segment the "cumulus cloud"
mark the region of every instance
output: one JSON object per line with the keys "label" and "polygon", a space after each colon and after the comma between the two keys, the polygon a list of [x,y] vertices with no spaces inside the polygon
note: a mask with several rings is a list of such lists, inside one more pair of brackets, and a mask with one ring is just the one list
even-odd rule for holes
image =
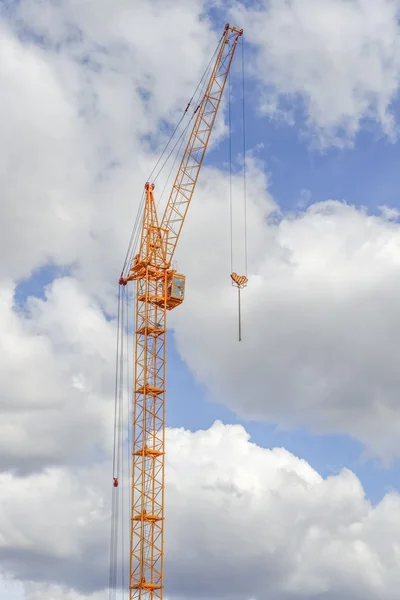
{"label": "cumulus cloud", "polygon": [[[182,241],[181,268],[190,275],[185,305],[173,317],[178,348],[195,374],[209,389],[214,399],[225,402],[243,417],[265,419],[287,425],[301,424],[321,432],[345,432],[361,440],[369,450],[386,457],[398,455],[397,436],[399,425],[398,399],[399,378],[396,357],[400,323],[399,305],[400,225],[386,214],[372,216],[343,202],[331,201],[313,204],[304,212],[265,222],[272,208],[268,195],[257,193],[257,185],[254,191],[258,198],[260,213],[250,212],[255,221],[249,240],[250,273],[249,284],[242,294],[243,320],[243,341],[237,344],[237,297],[229,285],[228,239],[221,241],[221,232],[217,225],[207,227],[207,242],[201,245],[202,258],[201,267],[185,245],[193,241],[195,225],[191,220]],[[219,223],[218,203],[206,192],[203,205],[192,209],[207,214],[209,223]],[[226,255],[219,249],[225,244]]]}
{"label": "cumulus cloud", "polygon": [[95,445],[100,443],[106,450],[110,448],[112,409],[115,338],[114,322],[107,322],[100,309],[79,287],[73,278],[61,278],[47,288],[44,299],[31,298],[23,311],[17,309],[13,301],[14,286],[2,287],[0,294],[1,350],[3,358],[0,370],[0,463],[3,468],[34,469],[44,465],[86,460],[93,455]]}
{"label": "cumulus cloud", "polygon": [[376,123],[384,134],[393,140],[398,133],[391,106],[398,93],[400,78],[400,50],[398,17],[399,3],[395,0],[287,0],[264,0],[247,8],[238,1],[232,15],[247,32],[249,40],[257,46],[258,59],[252,66],[253,71],[265,86],[263,109],[266,113],[294,121],[294,105],[299,100],[304,109],[308,122],[308,132],[313,136],[313,141],[323,146],[334,144],[340,145],[352,142],[365,120]]}
{"label": "cumulus cloud", "polygon": [[82,593],[68,587],[64,586],[41,583],[30,582],[22,584],[7,584],[4,589],[6,595],[2,596],[0,591],[0,600],[11,600],[107,600],[110,598],[108,591],[104,591],[91,593]]}
{"label": "cumulus cloud", "polygon": [[[166,0],[132,3],[116,2],[16,2],[0,30],[1,135],[8,152],[0,172],[3,223],[0,272],[0,307],[2,363],[0,370],[0,549],[3,568],[20,581],[23,600],[103,600],[109,548],[109,462],[115,346],[114,323],[104,316],[115,312],[115,285],[138,204],[141,188],[172,123],[186,105],[217,39],[203,13],[204,3]],[[399,231],[395,213],[387,206],[377,218],[341,202],[313,204],[301,215],[280,215],[261,163],[248,158],[249,288],[243,293],[244,341],[236,346],[236,297],[230,286],[228,174],[214,168],[205,168],[176,259],[188,279],[187,300],[171,319],[181,353],[197,377],[208,385],[213,396],[244,415],[291,425],[306,423],[318,431],[346,431],[383,456],[395,454],[398,419],[394,397],[398,379],[395,361],[398,320]],[[251,444],[243,428],[215,425],[207,432],[170,431],[167,479],[167,585],[171,598],[265,598],[289,600],[299,597],[392,600],[398,589],[398,496],[390,493],[375,509],[365,498],[359,480],[347,470],[324,481],[309,465],[282,449],[265,450]],[[330,50],[343,51],[316,4],[291,2],[300,24],[298,36],[293,35],[288,3],[270,3],[268,10],[256,15],[259,24],[254,40],[261,48],[267,35],[275,50],[263,59],[273,85],[283,94],[299,94],[306,98],[310,123],[325,140],[335,141],[339,127],[351,138],[365,113],[378,121],[389,135],[394,132],[388,108],[396,88],[397,54],[390,4],[382,1],[379,17],[370,3],[346,3],[346,20],[361,62],[344,73],[331,67],[335,100],[327,91],[329,67],[336,64]],[[15,284],[49,261],[68,266],[70,274],[47,287],[44,299],[30,298],[21,308],[14,305]],[[235,237],[234,269],[243,271],[243,211],[235,213]],[[340,27],[344,2],[325,3]],[[242,181],[233,175],[234,197],[240,197]],[[322,38],[331,39],[327,54],[320,51]],[[253,23],[252,9],[239,24]],[[310,54],[316,61],[308,84]],[[302,13],[313,6],[313,20]],[[316,44],[298,51],[307,39]],[[369,45],[377,46],[375,63]],[[179,31],[179,45],[170,23]],[[376,28],[386,29],[380,41]]]}
{"label": "cumulus cloud", "polygon": [[[300,215],[284,216],[277,224],[278,208],[268,192],[268,181],[260,164],[250,157],[248,167],[250,185],[247,211],[250,285],[243,295],[244,338],[241,347],[231,343],[236,334],[236,298],[228,283],[230,273],[228,175],[216,169],[204,169],[177,254],[180,269],[188,275],[188,295],[184,307],[171,316],[180,351],[196,376],[208,385],[214,397],[236,409],[240,414],[290,425],[304,423],[319,431],[344,431],[365,442],[371,451],[388,456],[397,452],[395,440],[398,424],[395,402],[398,377],[395,362],[396,331],[398,226],[385,209],[381,217],[370,217],[363,211],[335,202],[313,205]],[[178,113],[181,100],[193,92],[194,70],[179,70],[174,97],[158,108],[140,92],[156,59],[150,51],[149,62],[133,62],[135,55],[144,56],[140,40],[133,33],[129,38],[124,22],[134,18],[122,2],[112,16],[107,35],[92,3],[64,4],[43,13],[22,2],[17,16],[48,43],[39,48],[29,40],[22,43],[10,26],[3,25],[6,34],[2,40],[11,59],[0,67],[6,74],[4,89],[13,72],[13,95],[25,79],[25,70],[36,74],[32,85],[34,116],[29,121],[30,91],[17,112],[25,115],[32,129],[32,140],[39,138],[47,149],[33,154],[38,163],[31,167],[27,157],[4,173],[3,213],[12,215],[5,229],[4,248],[17,248],[3,264],[3,278],[26,277],[46,259],[69,265],[88,297],[92,296],[112,315],[115,311],[115,284],[139,199],[131,199],[130,189],[140,190],[153,156],[141,133]],[[198,13],[183,10],[180,17],[194,65],[215,40],[201,16],[201,4],[196,5]],[[12,156],[24,156],[24,138],[10,135],[18,120],[12,100],[6,96],[4,125]],[[243,211],[235,214],[234,270],[243,271]],[[40,351],[53,365],[48,390],[39,393],[50,401],[58,367],[50,354],[66,346],[35,340],[34,345],[42,344]],[[157,26],[161,46],[168,41],[169,2],[158,2]],[[38,321],[38,333],[50,313],[51,301],[30,318]],[[176,47],[172,57],[160,57],[162,77],[178,60]],[[153,23],[152,5],[141,6],[141,23]],[[75,389],[81,377],[78,354],[73,368]],[[232,180],[236,200],[242,192],[239,175]],[[155,122],[142,120],[142,110],[150,110]],[[42,95],[54,107],[49,111],[38,101]],[[48,326],[53,328],[64,313],[62,308]],[[74,23],[81,34],[73,36],[67,23]],[[20,399],[25,383],[15,380]],[[58,395],[68,398],[71,382]],[[135,74],[134,85],[129,85],[129,71]],[[121,60],[126,51],[133,61]],[[90,64],[89,57],[98,62],[98,68]],[[100,38],[108,51],[100,51]],[[42,203],[34,204],[36,195],[40,195]],[[30,372],[38,374],[33,360]],[[106,3],[96,8],[107,12]],[[99,382],[106,394],[110,388]],[[58,151],[58,143],[69,158]],[[117,166],[107,167],[111,158]],[[27,187],[19,191],[18,181]],[[59,177],[53,187],[51,177]]]}
{"label": "cumulus cloud", "polygon": [[[111,310],[116,281],[139,203],[144,183],[170,132],[170,123],[180,118],[217,43],[217,34],[211,31],[207,18],[202,18],[203,2],[173,2],[161,0],[153,3],[137,2],[133,11],[127,2],[73,2],[49,3],[44,7],[42,2],[21,2],[10,8],[10,18],[1,22],[1,47],[0,84],[2,88],[0,133],[8,153],[0,169],[1,200],[4,232],[0,248],[9,258],[0,265],[0,278],[27,278],[35,268],[47,262],[73,266],[73,273]],[[170,25],[172,21],[180,32],[180,46],[171,42],[175,35]],[[104,248],[113,248],[113,252],[104,252]],[[168,52],[160,52],[160,48],[168,48]]]}
{"label": "cumulus cloud", "polygon": [[[325,480],[307,463],[282,448],[264,449],[252,443],[243,427],[223,425],[217,421],[209,430],[196,432],[174,429],[168,431],[167,485],[166,582],[168,598],[231,598],[241,600],[251,597],[287,600],[302,598],[390,599],[396,598],[400,577],[397,567],[400,505],[398,494],[390,493],[375,508],[369,503],[356,476],[347,469]],[[100,470],[76,469],[73,474],[64,468],[52,469],[23,478],[1,475],[1,509],[0,518],[2,563],[16,576],[37,581],[25,584],[27,600],[45,599],[76,600],[99,600],[103,598],[100,587],[107,576],[110,483],[104,480],[104,465]]]}
{"label": "cumulus cloud", "polygon": [[90,594],[83,594],[62,586],[29,583],[24,586],[24,600],[101,600],[107,600],[109,596],[108,592],[102,592]]}

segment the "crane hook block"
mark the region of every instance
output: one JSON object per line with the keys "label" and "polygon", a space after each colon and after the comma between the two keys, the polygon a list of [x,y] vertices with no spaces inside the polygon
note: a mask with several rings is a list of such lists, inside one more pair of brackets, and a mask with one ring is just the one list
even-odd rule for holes
{"label": "crane hook block", "polygon": [[231,274],[232,284],[240,289],[244,287],[246,287],[248,280],[246,276],[240,276],[234,272]]}
{"label": "crane hook block", "polygon": [[118,478],[116,477],[114,478],[113,479],[113,485],[116,489],[118,487],[119,483]]}

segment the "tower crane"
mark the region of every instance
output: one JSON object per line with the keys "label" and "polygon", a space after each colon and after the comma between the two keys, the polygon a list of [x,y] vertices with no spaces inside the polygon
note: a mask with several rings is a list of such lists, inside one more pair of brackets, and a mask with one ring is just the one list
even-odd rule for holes
{"label": "tower crane", "polygon": [[[131,519],[130,546],[130,599],[150,600],[163,598],[164,588],[164,487],[166,368],[166,323],[167,312],[177,307],[183,302],[185,294],[185,277],[173,268],[172,261],[187,213],[197,182],[238,42],[243,32],[227,24],[217,50],[215,61],[204,94],[194,112],[194,123],[162,217],[158,216],[155,198],[155,184],[149,180],[145,185],[145,200],[138,251],[118,282],[124,286],[131,281],[136,281],[136,312],[133,425]],[[239,290],[246,285],[247,279],[232,272],[232,282]],[[113,486],[118,486],[118,481],[115,477]]]}

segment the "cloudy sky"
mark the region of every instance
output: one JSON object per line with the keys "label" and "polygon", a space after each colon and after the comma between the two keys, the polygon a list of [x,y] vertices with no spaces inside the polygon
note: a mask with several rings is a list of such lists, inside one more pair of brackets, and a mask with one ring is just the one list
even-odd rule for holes
{"label": "cloudy sky", "polygon": [[[169,316],[166,592],[168,600],[397,600],[400,583],[399,349],[400,331],[400,139],[400,0],[112,0],[3,0],[0,6],[0,137],[3,149],[0,170],[1,233],[0,288],[1,355],[0,374],[0,600],[106,600],[108,580],[115,355],[117,282],[145,183],[171,128],[179,119],[200,78],[227,21],[244,30],[247,184],[248,287],[243,292],[243,341],[238,343],[236,295],[230,285],[229,179],[226,99],[176,254],[179,270],[188,276],[186,302]],[[234,270],[244,269],[241,46],[231,75],[233,172]]]}

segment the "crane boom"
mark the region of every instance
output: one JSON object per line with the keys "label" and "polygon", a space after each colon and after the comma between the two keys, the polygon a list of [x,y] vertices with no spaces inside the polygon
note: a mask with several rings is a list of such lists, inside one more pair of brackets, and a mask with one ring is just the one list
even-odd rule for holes
{"label": "crane boom", "polygon": [[216,117],[238,41],[243,31],[230,28],[227,24],[225,31],[208,85],[202,100],[197,109],[196,119],[174,182],[170,196],[163,217],[161,226],[168,231],[166,259],[171,262],[194,191]]}
{"label": "crane boom", "polygon": [[133,429],[131,526],[130,549],[130,599],[150,600],[163,598],[164,588],[164,488],[166,361],[166,312],[183,303],[186,277],[176,273],[171,267],[171,262],[195,188],[237,44],[242,32],[226,24],[225,29],[205,93],[195,112],[196,118],[161,223],[158,218],[154,196],[154,184],[149,182],[145,186],[145,203],[139,252],[134,258],[127,277],[121,277],[120,284],[125,285],[132,280],[136,280],[136,324]]}

